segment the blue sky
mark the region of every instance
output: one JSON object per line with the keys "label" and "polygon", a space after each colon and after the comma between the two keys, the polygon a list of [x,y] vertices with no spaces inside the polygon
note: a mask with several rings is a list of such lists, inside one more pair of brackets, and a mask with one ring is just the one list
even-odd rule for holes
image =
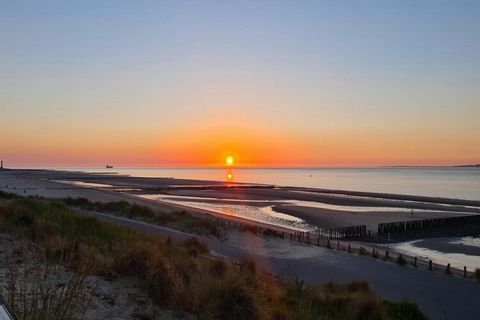
{"label": "blue sky", "polygon": [[[480,1],[0,1],[0,103],[3,115],[0,123],[14,143],[0,145],[16,161],[32,162],[33,153],[18,151],[19,146],[30,151],[32,139],[53,152],[68,154],[67,142],[57,138],[69,128],[72,141],[84,145],[96,139],[97,145],[84,149],[97,155],[91,162],[103,160],[100,150],[106,146],[123,144],[120,136],[130,135],[132,144],[141,146],[141,161],[155,162],[158,142],[183,128],[193,126],[210,132],[200,143],[206,144],[226,130],[221,124],[231,121],[232,136],[239,135],[247,124],[255,124],[283,136],[294,137],[306,143],[302,162],[322,164],[322,155],[314,153],[317,148],[329,148],[341,158],[342,153],[351,155],[358,143],[384,146],[390,141],[400,147],[399,161],[424,163],[439,158],[444,162],[470,161],[480,157],[479,150],[480,123]],[[395,159],[383,159],[378,151],[348,163],[382,163]],[[119,147],[112,151],[117,158],[134,152]],[[64,156],[46,161],[71,163],[74,159]],[[75,154],[75,159],[90,162],[87,155]],[[331,146],[338,139],[342,147],[338,150]],[[28,123],[29,130],[19,130]]]}

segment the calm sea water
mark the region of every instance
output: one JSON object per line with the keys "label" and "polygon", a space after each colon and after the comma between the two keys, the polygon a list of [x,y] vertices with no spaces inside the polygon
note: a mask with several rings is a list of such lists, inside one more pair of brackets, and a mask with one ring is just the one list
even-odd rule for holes
{"label": "calm sea water", "polygon": [[[386,168],[322,168],[308,169],[238,168],[232,168],[233,181],[240,182],[261,183],[288,186],[313,187],[319,188],[377,192],[457,198],[473,200],[480,200],[480,168]],[[89,167],[91,168],[61,168],[72,170],[81,170],[91,172],[115,172],[142,177],[168,177],[222,181],[226,181],[227,169],[223,168],[118,168],[110,169]]]}

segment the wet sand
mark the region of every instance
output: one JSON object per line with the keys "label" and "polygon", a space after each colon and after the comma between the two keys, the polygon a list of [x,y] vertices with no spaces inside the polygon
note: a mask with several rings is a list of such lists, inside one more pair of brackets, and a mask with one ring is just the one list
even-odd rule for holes
{"label": "wet sand", "polygon": [[275,211],[295,216],[304,220],[309,224],[320,226],[324,228],[334,228],[361,225],[366,225],[368,230],[375,233],[379,223],[428,219],[458,216],[464,216],[464,213],[457,213],[441,211],[423,212],[416,211],[413,215],[407,212],[395,212],[390,211],[386,212],[378,211],[355,212],[331,210],[319,208],[306,207],[300,206],[283,205],[272,207]]}
{"label": "wet sand", "polygon": [[445,253],[457,253],[475,256],[480,256],[480,246],[471,245],[459,243],[455,243],[456,240],[460,240],[460,238],[429,238],[416,241],[414,244],[415,247],[424,248],[431,250],[439,251]]}
{"label": "wet sand", "polygon": [[[460,216],[471,214],[480,214],[480,207],[472,207],[472,200],[455,200],[444,198],[428,198],[428,202],[418,202],[419,198],[425,199],[425,197],[398,195],[386,195],[362,192],[355,195],[348,191],[331,191],[311,189],[289,188],[282,187],[273,189],[233,189],[211,190],[170,190],[163,193],[176,196],[197,197],[197,201],[202,202],[201,198],[211,198],[203,200],[206,204],[214,199],[229,204],[235,204],[234,200],[243,200],[245,205],[260,206],[273,206],[274,211],[295,216],[304,220],[311,225],[322,228],[334,228],[367,224],[367,229],[375,232],[379,223]],[[84,197],[94,201],[112,201],[125,200],[145,204],[163,211],[185,210],[192,213],[208,215],[213,213],[209,211],[166,202],[141,199],[134,196],[149,193],[141,188],[177,186],[226,186],[232,184],[223,182],[166,178],[142,178],[111,174],[99,174],[44,170],[1,170],[0,175],[0,190],[11,191],[13,186],[17,188],[16,192],[25,195],[36,195],[55,198],[72,197]],[[331,205],[365,207],[365,212],[355,212],[347,210],[335,210],[284,203],[285,200],[304,201]],[[127,194],[101,189],[94,189],[58,183],[59,180],[72,182],[77,181],[107,185],[117,188],[136,188],[136,191],[131,191]],[[223,216],[227,219],[243,219],[236,217]],[[375,207],[375,211],[368,211],[368,207]],[[383,213],[380,208],[390,208]],[[413,216],[408,210],[414,209]],[[398,212],[391,208],[401,208]],[[254,202],[262,200],[262,204]]]}

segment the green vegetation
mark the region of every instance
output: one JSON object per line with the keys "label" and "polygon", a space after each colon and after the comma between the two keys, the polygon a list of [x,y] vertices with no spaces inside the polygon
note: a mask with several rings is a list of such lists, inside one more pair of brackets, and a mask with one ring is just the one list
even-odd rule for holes
{"label": "green vegetation", "polygon": [[102,212],[139,220],[188,232],[200,235],[213,236],[219,238],[223,237],[225,228],[224,224],[217,220],[194,216],[189,214],[184,211],[179,211],[167,213],[155,211],[149,207],[142,205],[130,203],[126,201],[106,202],[93,202],[83,198],[67,198],[62,201],[68,206],[88,210]]}
{"label": "green vegetation", "polygon": [[[343,319],[425,319],[416,305],[409,302],[398,304],[384,301],[375,295],[366,282],[354,282],[350,284],[328,284],[321,286],[306,286],[295,281],[281,281],[256,270],[255,262],[250,261],[234,264],[210,255],[207,246],[194,237],[178,244],[165,237],[153,237],[77,214],[60,202],[40,199],[17,198],[13,199],[0,199],[0,232],[9,234],[21,239],[32,240],[45,254],[45,259],[52,263],[60,264],[82,275],[95,274],[112,280],[124,276],[131,276],[137,279],[139,287],[143,288],[158,305],[174,310],[180,314],[187,312],[198,315],[199,319]],[[69,303],[75,305],[77,295],[71,295]],[[28,319],[20,310],[16,309],[23,319]],[[9,302],[16,308],[20,305],[14,301]],[[63,312],[70,316],[73,308]],[[71,319],[71,317],[57,317],[53,319]],[[36,319],[51,319],[51,317],[37,317]],[[11,297],[8,291],[6,296]]]}

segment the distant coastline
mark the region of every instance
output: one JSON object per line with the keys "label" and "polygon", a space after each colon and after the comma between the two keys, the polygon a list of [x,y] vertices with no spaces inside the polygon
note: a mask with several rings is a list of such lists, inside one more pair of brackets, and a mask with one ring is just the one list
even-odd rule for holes
{"label": "distant coastline", "polygon": [[425,165],[401,165],[383,166],[378,166],[381,168],[480,168],[480,164],[466,164],[462,165],[455,165],[445,166]]}
{"label": "distant coastline", "polygon": [[480,168],[480,164],[469,164],[467,165],[462,165],[452,166],[455,167],[469,167]]}

